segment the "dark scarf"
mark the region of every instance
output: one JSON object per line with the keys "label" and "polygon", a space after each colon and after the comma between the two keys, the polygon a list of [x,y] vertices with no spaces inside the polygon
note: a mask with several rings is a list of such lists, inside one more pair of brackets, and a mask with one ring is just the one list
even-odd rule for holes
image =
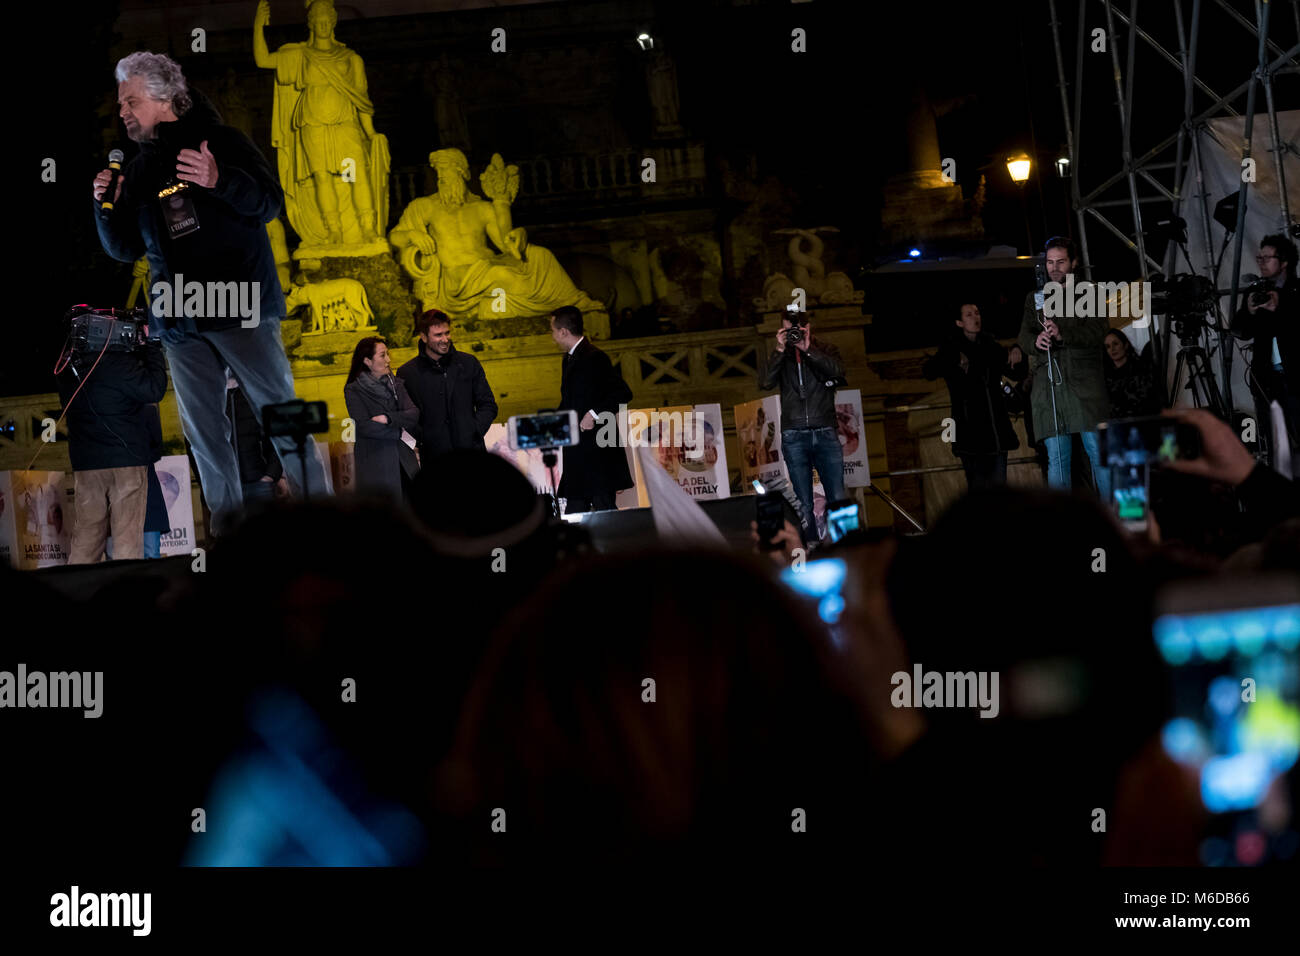
{"label": "dark scarf", "polygon": [[391,372],[382,378],[377,378],[371,373],[363,370],[354,381],[358,383],[362,390],[381,403],[387,411],[398,411],[398,400],[395,379]]}

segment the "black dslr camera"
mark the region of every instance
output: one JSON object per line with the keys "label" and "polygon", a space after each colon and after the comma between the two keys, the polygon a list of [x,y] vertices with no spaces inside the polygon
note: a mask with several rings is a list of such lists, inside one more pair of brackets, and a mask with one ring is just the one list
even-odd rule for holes
{"label": "black dslr camera", "polygon": [[805,313],[794,311],[788,311],[787,317],[791,323],[791,327],[785,332],[785,341],[787,345],[797,344],[802,341],[806,332],[806,327],[807,321]]}
{"label": "black dslr camera", "polygon": [[1263,278],[1261,278],[1250,284],[1247,289],[1250,304],[1258,307],[1268,302],[1271,294],[1276,289],[1271,280]]}

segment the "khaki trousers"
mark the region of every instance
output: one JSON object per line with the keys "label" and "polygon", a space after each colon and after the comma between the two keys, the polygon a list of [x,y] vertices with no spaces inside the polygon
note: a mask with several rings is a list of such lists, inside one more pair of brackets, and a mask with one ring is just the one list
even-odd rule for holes
{"label": "khaki trousers", "polygon": [[75,506],[75,521],[70,550],[69,564],[95,563],[103,559],[106,540],[111,532],[114,539],[114,559],[143,559],[143,537],[148,491],[147,466],[131,466],[74,472]]}

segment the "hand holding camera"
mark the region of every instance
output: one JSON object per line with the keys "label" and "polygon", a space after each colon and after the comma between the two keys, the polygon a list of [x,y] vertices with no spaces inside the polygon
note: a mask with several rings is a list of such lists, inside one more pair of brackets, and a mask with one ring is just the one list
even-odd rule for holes
{"label": "hand holding camera", "polygon": [[1248,296],[1247,307],[1250,313],[1254,314],[1257,310],[1262,309],[1269,311],[1276,311],[1279,299],[1277,289],[1265,289],[1252,287]]}
{"label": "hand holding camera", "polygon": [[793,345],[806,352],[809,346],[807,331],[805,325],[802,321],[795,319],[790,326],[781,328],[777,334],[777,350],[783,353],[787,345]]}

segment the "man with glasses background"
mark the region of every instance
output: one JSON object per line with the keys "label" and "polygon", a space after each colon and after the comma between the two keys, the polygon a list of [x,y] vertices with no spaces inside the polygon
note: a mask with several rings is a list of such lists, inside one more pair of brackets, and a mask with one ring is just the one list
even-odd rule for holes
{"label": "man with glasses background", "polygon": [[1261,241],[1257,260],[1262,285],[1272,287],[1266,291],[1260,289],[1247,292],[1233,322],[1232,333],[1238,337],[1254,339],[1250,379],[1260,427],[1270,420],[1266,413],[1270,402],[1276,401],[1284,412],[1293,461],[1300,455],[1300,341],[1300,290],[1296,279],[1297,247],[1285,234],[1266,235]]}

